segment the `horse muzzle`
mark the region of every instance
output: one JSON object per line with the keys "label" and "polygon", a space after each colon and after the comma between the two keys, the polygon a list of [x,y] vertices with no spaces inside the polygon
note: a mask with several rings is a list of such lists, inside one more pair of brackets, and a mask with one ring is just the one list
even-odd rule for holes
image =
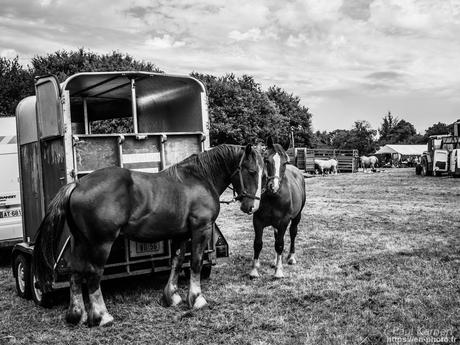
{"label": "horse muzzle", "polygon": [[244,203],[241,203],[240,210],[241,208],[241,211],[249,215],[251,215],[255,213],[259,208],[259,202],[258,200],[254,200],[254,204],[252,205]]}

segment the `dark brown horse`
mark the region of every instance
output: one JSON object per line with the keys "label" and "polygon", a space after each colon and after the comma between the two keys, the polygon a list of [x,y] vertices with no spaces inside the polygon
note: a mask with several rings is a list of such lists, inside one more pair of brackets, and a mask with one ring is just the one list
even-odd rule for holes
{"label": "dark brown horse", "polygon": [[263,246],[262,237],[264,228],[268,226],[274,226],[276,259],[275,260],[275,277],[280,278],[284,277],[282,264],[282,255],[284,248],[284,236],[287,228],[290,222],[290,252],[288,258],[288,264],[296,264],[295,253],[295,240],[297,233],[298,224],[301,218],[301,213],[306,201],[306,196],[304,178],[299,169],[292,165],[288,165],[290,159],[280,144],[273,144],[272,139],[269,138],[265,155],[265,161],[267,172],[267,186],[266,190],[262,195],[261,203],[258,211],[254,213],[253,222],[255,232],[254,245],[254,258],[250,276],[254,278],[259,276],[258,270],[260,266],[259,256]]}
{"label": "dark brown horse", "polygon": [[[183,161],[158,173],[142,173],[116,167],[100,169],[84,177],[78,182],[69,184],[61,188],[49,206],[48,211],[39,229],[35,244],[33,261],[39,287],[43,291],[48,292],[53,279],[53,270],[56,246],[66,220],[72,234],[70,293],[70,303],[66,318],[69,323],[76,324],[87,320],[89,326],[102,325],[113,322],[113,318],[107,311],[100,288],[100,280],[113,243],[121,233],[130,240],[152,242],[172,238],[172,270],[164,292],[164,299],[168,305],[177,305],[183,300],[178,293],[178,277],[183,262],[186,241],[191,238],[192,242],[191,271],[188,299],[189,306],[197,310],[207,304],[200,287],[200,276],[203,251],[210,238],[214,223],[220,211],[219,197],[231,182],[241,202],[241,210],[249,214],[257,211],[260,202],[264,164],[261,154],[250,146],[220,145],[212,150],[191,156]],[[82,291],[82,282],[88,287],[89,309],[86,314]]]}

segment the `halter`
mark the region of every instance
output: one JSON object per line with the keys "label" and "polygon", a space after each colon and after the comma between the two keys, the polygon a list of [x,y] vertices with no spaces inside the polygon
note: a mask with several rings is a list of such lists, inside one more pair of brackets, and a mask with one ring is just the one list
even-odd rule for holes
{"label": "halter", "polygon": [[[238,167],[235,171],[230,177],[231,180],[237,173],[239,174],[239,178],[242,191],[240,194],[233,198],[236,200],[239,201],[243,198],[245,197],[256,200],[260,200],[261,198],[255,195],[251,194],[247,192],[244,183],[242,173],[242,165],[244,160],[245,154],[244,152],[240,160]],[[233,191],[234,195],[237,194],[233,188]]]}

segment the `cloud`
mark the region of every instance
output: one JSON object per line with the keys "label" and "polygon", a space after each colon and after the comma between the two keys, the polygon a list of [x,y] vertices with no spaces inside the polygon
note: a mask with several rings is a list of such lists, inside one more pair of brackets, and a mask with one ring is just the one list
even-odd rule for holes
{"label": "cloud", "polygon": [[157,49],[161,49],[176,48],[181,47],[185,45],[185,42],[181,41],[177,41],[173,39],[170,35],[166,34],[161,37],[155,37],[147,39],[145,43],[147,47],[151,47]]}
{"label": "cloud", "polygon": [[0,57],[10,59],[12,59],[19,55],[17,51],[14,49],[4,49],[0,51]]}
{"label": "cloud", "polygon": [[303,44],[307,43],[308,39],[306,35],[302,34],[294,35],[290,34],[287,39],[286,41],[286,45],[290,47],[298,47]]}
{"label": "cloud", "polygon": [[344,0],[340,9],[343,14],[348,16],[353,19],[367,21],[370,17],[370,4],[375,0]]}
{"label": "cloud", "polygon": [[403,74],[398,72],[390,71],[383,71],[381,72],[374,72],[370,74],[369,74],[365,77],[372,80],[382,80],[389,81],[400,80],[403,76]]}
{"label": "cloud", "polygon": [[237,30],[234,30],[229,33],[229,38],[236,41],[258,41],[262,39],[261,30],[258,28],[253,28],[245,32],[241,32]]}
{"label": "cloud", "polygon": [[[291,0],[284,2],[272,0],[180,0],[132,0],[128,2],[121,0],[80,1],[72,3],[60,0],[3,0],[0,16],[0,55],[19,54],[21,58],[47,54],[62,49],[75,49],[83,47],[103,54],[115,50],[128,53],[135,58],[150,61],[165,71],[173,73],[187,73],[194,71],[219,75],[232,72],[238,75],[245,73],[253,75],[265,88],[275,84],[301,97],[303,103],[319,116],[329,117],[340,116],[340,107],[356,109],[356,116],[365,110],[349,103],[376,97],[384,104],[385,99],[423,93],[442,98],[460,94],[460,65],[457,61],[460,54],[460,1],[404,0]],[[336,108],[324,106],[329,103],[336,104]],[[370,111],[373,104],[369,102],[366,112]]]}

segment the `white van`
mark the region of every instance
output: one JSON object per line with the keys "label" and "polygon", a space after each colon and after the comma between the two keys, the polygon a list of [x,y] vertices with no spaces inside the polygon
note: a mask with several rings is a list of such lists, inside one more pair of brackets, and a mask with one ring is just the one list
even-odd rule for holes
{"label": "white van", "polygon": [[16,117],[0,117],[0,247],[13,245],[23,240],[22,223],[19,177],[16,132]]}

